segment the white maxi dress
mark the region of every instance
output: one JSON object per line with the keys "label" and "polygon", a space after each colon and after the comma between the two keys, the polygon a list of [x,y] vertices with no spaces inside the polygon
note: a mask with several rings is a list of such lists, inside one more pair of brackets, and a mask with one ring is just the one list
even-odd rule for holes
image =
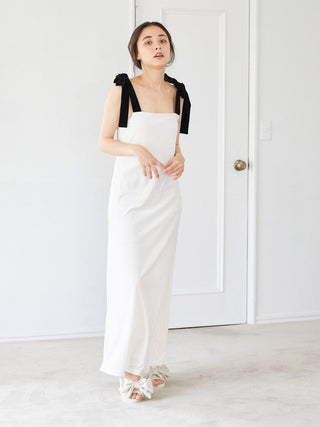
{"label": "white maxi dress", "polygon": [[[100,371],[111,375],[124,376],[125,371],[138,375],[144,375],[150,367],[166,363],[169,310],[177,239],[181,209],[180,181],[165,173],[157,166],[160,178],[144,176],[140,163],[135,156],[116,156],[108,202],[108,235],[106,281],[107,301],[103,355]],[[190,106],[190,100],[183,84],[165,74],[165,80],[174,84],[177,88],[175,113],[154,113],[141,111],[139,103],[131,82],[126,72],[116,75],[114,83],[122,86],[122,99],[117,139],[123,142],[143,145],[160,161],[165,165],[174,156],[180,110],[180,95],[184,98],[180,129],[180,133],[188,133]],[[129,96],[132,101],[133,115],[128,119]]]}

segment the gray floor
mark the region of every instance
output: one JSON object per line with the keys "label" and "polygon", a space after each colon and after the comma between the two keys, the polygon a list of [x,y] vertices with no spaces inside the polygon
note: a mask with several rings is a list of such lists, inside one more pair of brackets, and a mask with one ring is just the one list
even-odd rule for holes
{"label": "gray floor", "polygon": [[0,345],[0,423],[1,427],[21,426],[26,427],[121,427],[170,426],[273,427],[320,427],[320,422],[320,320],[312,321],[280,323],[265,325],[238,325],[169,330],[169,368],[172,374],[166,387],[153,394],[152,398],[130,406],[120,400],[118,389],[118,378],[100,372],[103,338],[98,338],[7,343]]}

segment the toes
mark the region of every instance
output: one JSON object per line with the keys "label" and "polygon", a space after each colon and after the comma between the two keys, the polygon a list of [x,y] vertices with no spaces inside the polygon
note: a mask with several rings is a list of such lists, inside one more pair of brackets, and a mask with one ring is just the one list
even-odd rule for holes
{"label": "toes", "polygon": [[132,393],[130,397],[132,399],[134,399],[141,400],[142,396],[141,394],[134,392],[136,393]]}

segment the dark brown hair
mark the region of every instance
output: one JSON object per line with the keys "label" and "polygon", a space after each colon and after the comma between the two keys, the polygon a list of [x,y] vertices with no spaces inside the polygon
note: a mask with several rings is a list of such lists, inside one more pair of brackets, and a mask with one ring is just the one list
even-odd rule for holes
{"label": "dark brown hair", "polygon": [[152,25],[159,26],[166,34],[169,40],[170,46],[170,60],[167,65],[171,65],[174,60],[175,56],[175,51],[171,36],[169,32],[162,23],[155,21],[146,21],[135,28],[131,36],[130,40],[128,44],[128,49],[130,53],[133,62],[133,66],[135,66],[141,70],[142,69],[140,60],[137,60],[138,49],[137,46],[137,42],[142,31],[145,28]]}

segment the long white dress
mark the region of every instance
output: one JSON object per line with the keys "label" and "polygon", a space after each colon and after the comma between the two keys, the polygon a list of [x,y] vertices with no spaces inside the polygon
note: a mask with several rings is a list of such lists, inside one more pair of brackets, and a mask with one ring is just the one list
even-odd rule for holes
{"label": "long white dress", "polygon": [[[181,209],[180,181],[165,173],[158,166],[159,178],[144,176],[138,159],[134,156],[117,156],[112,177],[108,206],[108,234],[106,283],[107,295],[107,303],[103,357],[100,371],[112,375],[123,376],[125,370],[137,375],[144,375],[150,367],[166,363],[170,299],[175,260],[176,246]],[[127,73],[117,74],[114,82],[118,85],[122,85],[122,100],[117,139],[123,142],[143,145],[160,161],[165,165],[174,156],[178,125],[180,102],[180,96],[184,96],[183,119],[180,129],[180,133],[188,133],[190,102],[183,84],[165,74],[165,79],[174,83],[177,88],[176,113],[154,113],[142,111]],[[129,95],[133,106],[133,115],[128,119],[128,101]]]}

